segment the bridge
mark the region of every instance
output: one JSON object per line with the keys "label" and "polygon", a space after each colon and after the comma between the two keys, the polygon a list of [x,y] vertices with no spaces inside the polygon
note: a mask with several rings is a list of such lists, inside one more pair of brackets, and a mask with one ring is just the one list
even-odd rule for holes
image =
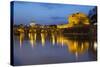
{"label": "bridge", "polygon": [[63,30],[64,29],[54,28],[17,28],[13,30],[14,34],[25,33],[25,34],[30,33],[49,33],[62,32]]}

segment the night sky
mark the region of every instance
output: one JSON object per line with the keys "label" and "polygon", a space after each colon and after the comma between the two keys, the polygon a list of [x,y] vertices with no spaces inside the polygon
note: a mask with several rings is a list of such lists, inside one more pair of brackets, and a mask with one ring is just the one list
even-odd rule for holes
{"label": "night sky", "polygon": [[46,25],[50,24],[48,25],[53,24],[61,24],[65,23],[63,24],[67,23],[67,19],[70,14],[78,12],[82,12],[86,14],[88,14],[90,10],[94,8],[94,6],[89,6],[75,5],[62,4],[58,4],[44,3],[30,2],[26,2],[17,1],[13,2],[14,4],[14,15],[13,13],[14,17],[13,15],[14,19],[14,24],[29,24],[32,22],[30,21],[35,21],[35,23],[40,24],[46,24]]}

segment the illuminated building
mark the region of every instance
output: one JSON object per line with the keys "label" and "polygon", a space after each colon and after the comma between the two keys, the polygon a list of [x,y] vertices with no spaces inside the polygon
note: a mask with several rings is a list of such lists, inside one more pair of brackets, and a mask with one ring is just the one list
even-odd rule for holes
{"label": "illuminated building", "polygon": [[87,15],[83,13],[75,13],[71,15],[68,17],[68,23],[73,26],[77,24],[83,24],[88,25],[89,23],[89,19]]}
{"label": "illuminated building", "polygon": [[68,19],[68,23],[59,25],[57,25],[57,28],[66,28],[73,27],[73,26],[82,24],[85,25],[89,25],[90,24],[90,20],[89,20],[88,16],[83,13],[76,13],[69,15]]}

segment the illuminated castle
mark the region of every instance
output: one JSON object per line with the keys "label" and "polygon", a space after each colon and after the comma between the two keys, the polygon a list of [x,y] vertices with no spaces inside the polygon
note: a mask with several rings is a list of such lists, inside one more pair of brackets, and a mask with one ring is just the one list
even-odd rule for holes
{"label": "illuminated castle", "polygon": [[75,13],[70,15],[69,14],[68,20],[68,24],[58,25],[56,26],[59,28],[64,28],[73,27],[73,26],[82,24],[85,25],[89,25],[90,24],[89,19],[87,15],[83,13]]}

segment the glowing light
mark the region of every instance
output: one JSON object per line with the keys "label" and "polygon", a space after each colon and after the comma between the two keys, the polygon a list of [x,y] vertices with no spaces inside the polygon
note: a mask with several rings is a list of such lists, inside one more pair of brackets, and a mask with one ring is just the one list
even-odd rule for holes
{"label": "glowing light", "polygon": [[68,20],[69,24],[73,25],[76,24],[80,24],[80,22],[83,24],[89,24],[89,19],[86,14],[82,13],[75,13],[71,15],[68,17]]}
{"label": "glowing light", "polygon": [[36,44],[36,33],[29,33],[28,36],[29,34],[29,38],[31,46],[34,47]]}
{"label": "glowing light", "polygon": [[97,50],[97,43],[95,41],[94,45],[94,49]]}
{"label": "glowing light", "polygon": [[45,44],[45,34],[43,33],[41,33],[41,41],[43,47]]}
{"label": "glowing light", "polygon": [[24,33],[20,33],[19,38],[20,44],[20,48],[21,48],[23,41],[24,37]]}
{"label": "glowing light", "polygon": [[52,43],[54,46],[55,42],[55,36],[53,32],[52,34]]}
{"label": "glowing light", "polygon": [[33,38],[32,33],[29,33],[29,38],[32,48],[33,46]]}
{"label": "glowing light", "polygon": [[76,58],[76,62],[78,59],[78,52],[76,50],[75,54]]}

